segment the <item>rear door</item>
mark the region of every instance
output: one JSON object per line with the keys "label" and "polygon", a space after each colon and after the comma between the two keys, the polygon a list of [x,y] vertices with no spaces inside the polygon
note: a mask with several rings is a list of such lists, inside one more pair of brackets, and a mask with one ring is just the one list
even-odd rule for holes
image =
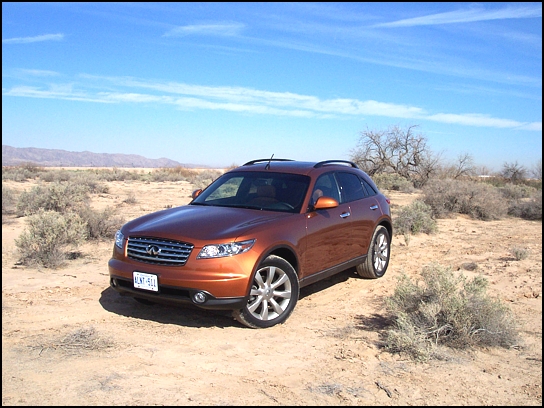
{"label": "rear door", "polygon": [[372,234],[376,224],[381,215],[381,211],[377,201],[375,192],[367,186],[365,182],[354,173],[344,172],[338,172],[336,175],[341,193],[341,201],[348,204],[350,209],[350,223],[352,242],[350,243],[351,255],[351,259],[367,254]]}

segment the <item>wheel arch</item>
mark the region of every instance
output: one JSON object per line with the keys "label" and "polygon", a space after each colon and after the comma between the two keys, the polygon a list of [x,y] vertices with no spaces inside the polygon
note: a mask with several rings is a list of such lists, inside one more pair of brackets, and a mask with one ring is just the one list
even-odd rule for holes
{"label": "wheel arch", "polygon": [[298,277],[299,273],[299,263],[298,258],[295,252],[291,248],[282,246],[283,247],[278,247],[273,249],[266,254],[261,261],[265,259],[270,255],[274,255],[282,258],[289,262],[294,269]]}
{"label": "wheel arch", "polygon": [[389,239],[392,240],[393,234],[393,227],[391,222],[387,219],[382,219],[378,224],[378,226],[384,226],[387,230],[389,234]]}

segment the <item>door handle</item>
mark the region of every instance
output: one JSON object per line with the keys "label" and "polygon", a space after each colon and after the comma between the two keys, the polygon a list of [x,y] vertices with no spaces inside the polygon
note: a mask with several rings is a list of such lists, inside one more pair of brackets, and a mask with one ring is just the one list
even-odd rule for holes
{"label": "door handle", "polygon": [[379,208],[378,205],[374,205],[370,207],[371,210],[375,210]]}
{"label": "door handle", "polygon": [[342,218],[346,218],[350,216],[352,214],[349,212],[344,212],[346,213],[343,213],[339,216]]}

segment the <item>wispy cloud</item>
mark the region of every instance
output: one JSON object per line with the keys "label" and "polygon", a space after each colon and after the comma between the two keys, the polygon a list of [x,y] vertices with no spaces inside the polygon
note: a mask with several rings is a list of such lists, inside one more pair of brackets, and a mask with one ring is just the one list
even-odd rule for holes
{"label": "wispy cloud", "polygon": [[468,9],[435,14],[374,25],[374,27],[406,27],[445,24],[462,23],[491,20],[504,19],[537,18],[542,16],[542,3],[520,6],[508,6],[500,9],[492,10],[487,10],[479,6]]}
{"label": "wispy cloud", "polygon": [[542,131],[542,122],[523,122],[476,113],[431,113],[420,107],[369,100],[362,100],[347,98],[322,99],[315,96],[284,92],[273,92],[240,87],[212,87],[173,82],[148,81],[131,77],[105,77],[84,74],[79,76],[80,80],[89,82],[82,84],[73,83],[49,85],[47,89],[35,87],[17,86],[10,89],[3,89],[3,96],[10,96],[59,99],[106,103],[163,104],[171,105],[183,110],[220,110],[243,113],[325,119],[329,118],[377,116],[428,121],[467,126],[522,129],[536,131]]}
{"label": "wispy cloud", "polygon": [[55,71],[46,70],[26,69],[19,69],[21,70],[17,70],[17,73],[28,76],[37,77],[53,77],[61,75],[57,72]]}
{"label": "wispy cloud", "polygon": [[47,34],[31,37],[20,37],[8,39],[2,39],[2,44],[22,44],[39,42],[50,41],[60,41],[64,39],[64,34]]}
{"label": "wispy cloud", "polygon": [[239,35],[245,27],[245,25],[241,23],[213,23],[211,24],[189,25],[177,27],[167,32],[162,36],[167,37],[180,37],[193,35],[208,36],[225,36],[230,37]]}

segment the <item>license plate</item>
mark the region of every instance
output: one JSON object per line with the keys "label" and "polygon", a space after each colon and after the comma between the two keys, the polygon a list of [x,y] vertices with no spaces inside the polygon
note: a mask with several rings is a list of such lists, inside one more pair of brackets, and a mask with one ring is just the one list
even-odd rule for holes
{"label": "license plate", "polygon": [[142,289],[152,291],[158,292],[158,280],[157,275],[133,271],[133,280],[134,288]]}

